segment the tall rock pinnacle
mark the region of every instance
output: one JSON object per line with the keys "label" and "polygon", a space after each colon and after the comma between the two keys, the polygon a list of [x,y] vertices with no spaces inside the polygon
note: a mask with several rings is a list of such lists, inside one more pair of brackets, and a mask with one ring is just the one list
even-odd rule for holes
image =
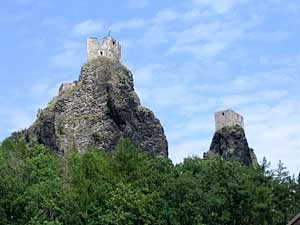
{"label": "tall rock pinnacle", "polygon": [[[109,48],[99,51],[100,57],[89,58],[89,62],[83,65],[79,80],[69,84],[65,84],[61,85],[58,96],[53,99],[45,109],[40,112],[36,121],[27,131],[27,138],[30,140],[36,140],[40,143],[44,144],[53,150],[61,154],[65,154],[69,150],[75,149],[79,151],[84,151],[88,148],[100,148],[106,151],[111,151],[122,137],[130,138],[135,145],[143,151],[168,156],[168,146],[164,131],[159,121],[154,115],[152,111],[141,106],[139,98],[134,90],[133,79],[131,72],[124,66],[120,63],[119,58],[115,59],[113,54],[110,55]],[[114,39],[108,38],[112,41],[112,45],[116,45],[120,49]],[[107,54],[111,57],[103,57]]]}
{"label": "tall rock pinnacle", "polygon": [[253,166],[257,164],[257,160],[252,148],[249,148],[248,144],[243,127],[244,125],[242,116],[232,110],[226,110],[224,111],[216,112],[215,114],[216,130],[211,143],[210,148],[208,152],[204,154],[204,158],[209,159],[215,157],[221,157],[227,160],[231,159],[235,159],[239,161],[243,164],[249,166]]}

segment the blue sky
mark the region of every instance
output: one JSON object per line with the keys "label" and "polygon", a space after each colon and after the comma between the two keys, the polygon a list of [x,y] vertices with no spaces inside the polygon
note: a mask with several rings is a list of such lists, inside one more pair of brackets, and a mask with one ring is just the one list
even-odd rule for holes
{"label": "blue sky", "polygon": [[300,0],[190,0],[180,1],[168,0],[160,1],[140,0],[90,1],[74,0],[70,1],[52,0],[12,0],[1,2],[0,15],[1,34],[0,39],[0,66],[1,70],[0,95],[0,127],[0,139],[4,139],[13,131],[27,127],[34,121],[37,110],[45,106],[56,94],[61,83],[72,81],[78,78],[82,64],[86,62],[86,38],[90,36],[104,37],[110,29],[114,37],[119,40],[122,46],[122,63],[131,69],[134,75],[135,87],[143,105],[153,110],[164,126],[169,143],[170,158],[175,162],[180,162],[185,156],[202,155],[209,147],[214,131],[214,123],[213,112],[220,110],[230,108],[242,114],[245,120],[245,129],[249,144],[255,151],[260,162],[264,156],[275,165],[281,159],[292,173],[300,173],[300,46],[299,42],[300,30]]}

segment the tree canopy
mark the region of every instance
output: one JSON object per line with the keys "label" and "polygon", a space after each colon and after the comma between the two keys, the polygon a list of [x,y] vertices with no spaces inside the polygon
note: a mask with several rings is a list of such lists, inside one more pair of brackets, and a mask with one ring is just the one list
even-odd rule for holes
{"label": "tree canopy", "polygon": [[249,168],[235,161],[226,161],[221,159],[205,160],[195,157],[186,158],[183,163],[175,165],[165,157],[143,153],[134,147],[128,139],[122,139],[111,154],[98,149],[89,149],[83,154],[75,151],[64,157],[58,156],[37,143],[26,144],[20,135],[16,134],[2,142],[0,149],[0,208],[1,224],[59,225],[63,224],[116,225],[145,225],[150,224],[163,225],[213,225],[217,224],[230,225],[283,225],[300,211],[300,189],[299,178],[291,177],[281,161],[276,170],[270,170],[266,159],[258,168]]}

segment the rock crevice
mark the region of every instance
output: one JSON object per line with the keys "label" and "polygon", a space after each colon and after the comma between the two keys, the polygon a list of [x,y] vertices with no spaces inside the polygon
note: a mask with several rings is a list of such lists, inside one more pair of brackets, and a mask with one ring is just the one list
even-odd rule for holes
{"label": "rock crevice", "polygon": [[63,84],[60,89],[58,96],[52,100],[46,108],[40,112],[36,121],[27,131],[27,136],[29,140],[36,140],[53,150],[63,154],[72,149],[80,151],[84,151],[89,148],[100,148],[110,152],[114,148],[121,137],[130,138],[135,145],[143,151],[168,156],[168,147],[163,128],[158,120],[154,115],[152,111],[141,106],[140,101],[134,90],[133,79],[131,72],[125,67],[120,62],[106,58],[99,58],[84,65],[81,70],[79,80],[69,84]]}

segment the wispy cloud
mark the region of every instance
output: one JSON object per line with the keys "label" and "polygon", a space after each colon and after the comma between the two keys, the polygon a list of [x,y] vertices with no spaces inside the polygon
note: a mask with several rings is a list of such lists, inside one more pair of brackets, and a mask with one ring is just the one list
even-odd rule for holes
{"label": "wispy cloud", "polygon": [[0,131],[1,136],[7,136],[11,133],[28,127],[32,124],[33,120],[32,115],[32,111],[27,106],[26,108],[22,107],[11,107],[8,109],[1,109],[0,115],[2,119],[1,124],[2,127],[5,127],[5,135],[2,131],[4,130]]}
{"label": "wispy cloud", "polygon": [[257,32],[252,32],[248,34],[246,39],[251,40],[256,40],[268,42],[268,43],[273,42],[279,42],[287,39],[288,37],[288,33],[284,31],[280,31],[264,32],[259,32],[255,31]]}
{"label": "wispy cloud", "polygon": [[68,40],[63,43],[62,44],[62,49],[55,55],[50,58],[50,62],[53,66],[61,68],[78,68],[78,65],[80,65],[84,62],[85,54],[85,47],[86,49],[85,43],[74,41]]}
{"label": "wispy cloud", "polygon": [[298,105],[299,99],[281,101],[271,105],[261,104],[260,106],[256,105],[251,105],[243,109],[247,114],[246,127],[246,131],[250,145],[254,148],[259,159],[260,159],[264,156],[275,164],[280,160],[288,164],[289,168],[295,173],[298,166],[296,160],[292,160],[300,157],[300,139],[299,135],[300,131],[298,124],[300,124],[300,118],[298,115],[300,109]]}
{"label": "wispy cloud", "polygon": [[203,156],[198,154],[203,151],[204,153],[203,148],[204,150],[207,145],[208,147],[209,141],[206,139],[197,139],[195,140],[185,141],[181,143],[174,145],[171,144],[170,147],[172,150],[172,152],[170,152],[170,156],[175,163],[177,163],[182,162],[183,158],[185,158],[188,156],[198,156],[202,157]]}
{"label": "wispy cloud", "polygon": [[243,94],[230,95],[226,96],[220,98],[222,103],[219,105],[223,108],[235,108],[244,105],[254,104],[252,103],[258,104],[262,102],[266,103],[280,100],[288,96],[288,92],[285,90],[266,90],[264,91],[260,91],[256,93],[253,93],[252,95],[248,93],[243,95]]}
{"label": "wispy cloud", "polygon": [[135,18],[127,21],[123,21],[115,23],[111,25],[110,30],[114,31],[115,32],[119,32],[123,30],[130,30],[135,29],[144,28],[145,24],[146,26],[148,22],[145,19],[141,18]]}
{"label": "wispy cloud", "polygon": [[241,3],[243,3],[246,1],[244,0],[221,0],[223,1],[215,0],[193,0],[193,3],[197,6],[207,7],[212,10],[219,14],[223,14],[228,13],[232,10],[233,10],[235,6]]}
{"label": "wispy cloud", "polygon": [[[274,162],[280,159],[291,164],[287,165],[295,171],[300,169],[294,158],[299,157],[299,148],[300,132],[296,125],[300,123],[299,102],[300,59],[296,40],[299,35],[297,30],[300,20],[296,18],[299,8],[294,1],[272,0],[261,1],[255,0],[193,0],[174,2],[166,7],[161,7],[159,2],[144,0],[127,0],[124,13],[120,14],[111,21],[103,16],[101,20],[94,18],[75,18],[78,23],[71,25],[67,17],[63,19],[43,18],[42,28],[49,27],[64,34],[56,37],[55,44],[57,48],[52,51],[49,59],[51,70],[72,71],[75,77],[80,65],[86,61],[86,44],[84,39],[89,36],[98,36],[110,29],[121,42],[123,53],[123,62],[127,62],[133,70],[136,89],[143,104],[151,108],[164,125],[170,145],[170,157],[176,162],[189,155],[195,154],[200,155],[208,149],[214,130],[213,112],[225,108],[232,108],[242,113],[245,118],[246,131],[249,143],[255,150],[260,160],[264,155]],[[27,91],[32,95],[51,95],[57,91],[57,80],[41,80],[36,81]],[[7,21],[22,20],[7,16]],[[32,0],[17,0],[27,2],[29,6]],[[47,37],[42,44],[47,46]],[[20,117],[27,121],[26,114]],[[5,21],[5,16],[1,20]]]}
{"label": "wispy cloud", "polygon": [[[44,96],[48,96],[49,98],[47,101],[58,94],[58,91],[61,84],[62,83],[61,81],[57,81],[57,79],[44,78],[39,80],[38,80],[29,87],[29,93],[34,96],[37,97]],[[71,80],[68,80],[68,82],[71,82]],[[65,82],[63,82],[63,83],[67,83]],[[47,103],[46,101],[45,103]]]}
{"label": "wispy cloud", "polygon": [[75,25],[74,26],[72,31],[74,35],[83,36],[85,36],[94,35],[98,33],[102,30],[104,29],[104,24],[101,22],[95,20],[89,19],[90,20],[86,20]]}
{"label": "wispy cloud", "polygon": [[129,0],[128,3],[128,7],[131,9],[142,9],[146,7],[149,3],[149,1],[147,0]]}
{"label": "wispy cloud", "polygon": [[32,6],[39,7],[43,7],[51,5],[51,2],[46,1],[34,0],[12,0],[12,2],[25,6]]}

